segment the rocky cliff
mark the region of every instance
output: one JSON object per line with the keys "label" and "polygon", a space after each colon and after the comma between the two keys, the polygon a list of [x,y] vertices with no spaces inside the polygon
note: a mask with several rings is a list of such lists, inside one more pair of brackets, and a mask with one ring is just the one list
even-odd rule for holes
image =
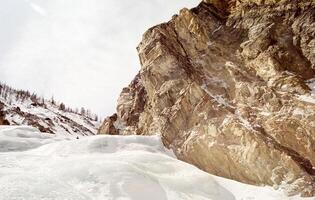
{"label": "rocky cliff", "polygon": [[258,185],[271,185],[284,190],[290,195],[301,194],[305,196],[315,195],[315,94],[314,90],[315,58],[315,2],[311,0],[224,0],[207,0],[191,10],[183,9],[168,22],[154,27],[146,32],[138,48],[142,69],[129,86],[123,89],[119,99],[116,114],[106,119],[99,131],[100,134],[159,134],[168,148],[172,149],[179,158],[213,174],[243,182]]}

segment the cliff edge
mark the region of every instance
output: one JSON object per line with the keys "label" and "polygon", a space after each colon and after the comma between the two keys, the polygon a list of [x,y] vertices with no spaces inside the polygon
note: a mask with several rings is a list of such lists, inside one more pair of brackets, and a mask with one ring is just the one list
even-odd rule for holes
{"label": "cliff edge", "polygon": [[193,9],[183,9],[168,22],[155,26],[146,32],[138,48],[142,69],[129,86],[123,89],[118,102],[117,113],[105,120],[99,131],[100,134],[141,135],[160,134],[165,146],[174,151],[178,158],[192,164],[209,173],[247,183],[258,185],[270,185],[284,190],[290,195],[315,196],[315,40],[315,2],[303,0],[254,0],[230,1],[206,0]]}

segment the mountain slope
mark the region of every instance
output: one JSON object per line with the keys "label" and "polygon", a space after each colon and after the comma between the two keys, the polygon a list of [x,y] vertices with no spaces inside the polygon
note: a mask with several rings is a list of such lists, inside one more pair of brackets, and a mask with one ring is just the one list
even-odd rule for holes
{"label": "mountain slope", "polygon": [[44,132],[67,135],[92,135],[96,134],[99,123],[91,118],[91,114],[75,112],[61,103],[57,105],[57,103],[53,100],[48,100],[38,97],[34,94],[30,94],[28,91],[16,90],[4,84],[0,84],[0,125],[27,125],[35,127]]}
{"label": "mountain slope", "polygon": [[148,137],[140,136],[97,136],[85,137],[79,140],[66,140],[55,135],[40,133],[35,128],[23,127],[0,127],[0,200],[14,200],[18,199],[29,200],[47,199],[62,200],[149,200],[250,200],[298,200],[298,197],[289,198],[280,193],[275,191],[268,187],[262,188],[243,184],[210,175],[186,163],[180,161],[173,157],[172,153],[165,149],[159,137],[155,136]]}
{"label": "mountain slope", "polygon": [[146,32],[138,48],[141,64],[141,70],[130,85],[123,90],[118,101],[117,113],[105,120],[99,131],[100,134],[119,134],[123,135],[134,134],[142,135],[155,134],[161,135],[164,144],[175,152],[177,157],[213,174],[243,182],[258,185],[269,185],[285,190],[288,195],[301,194],[305,196],[315,196],[315,95],[312,91],[315,69],[315,1],[299,0],[268,1],[244,0],[240,1],[228,0],[223,1],[209,0],[190,10],[184,9],[170,21],[156,26]]}

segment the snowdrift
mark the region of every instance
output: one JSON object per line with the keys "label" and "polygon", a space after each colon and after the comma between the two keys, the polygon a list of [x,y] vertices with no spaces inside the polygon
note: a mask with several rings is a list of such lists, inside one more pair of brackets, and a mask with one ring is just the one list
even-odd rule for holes
{"label": "snowdrift", "polygon": [[157,136],[93,136],[75,140],[40,133],[36,129],[27,127],[9,127],[5,126],[0,128],[0,200],[15,200],[19,199],[28,200],[50,199],[59,200],[105,200],[199,200],[268,200],[301,199],[297,197],[286,197],[279,191],[275,191],[270,188],[250,186],[210,175],[190,165],[177,160],[172,153],[165,149]]}

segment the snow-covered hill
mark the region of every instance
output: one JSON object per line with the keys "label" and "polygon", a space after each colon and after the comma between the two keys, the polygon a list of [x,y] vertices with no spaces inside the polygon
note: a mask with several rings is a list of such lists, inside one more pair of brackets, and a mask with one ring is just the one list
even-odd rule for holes
{"label": "snow-covered hill", "polygon": [[0,126],[0,200],[38,200],[42,199],[65,200],[176,200],[296,200],[302,198],[296,197],[286,197],[279,191],[275,191],[271,188],[250,186],[233,181],[209,175],[193,166],[177,160],[172,153],[165,149],[158,136],[95,136],[87,137],[77,140],[54,135],[41,133],[35,129],[30,127]]}
{"label": "snow-covered hill", "polygon": [[99,123],[97,120],[97,116],[94,116],[84,109],[80,112],[66,107],[63,103],[58,103],[53,100],[47,100],[39,97],[26,91],[18,90],[12,88],[4,84],[0,84],[0,124],[11,125],[26,125],[38,128],[41,132],[45,132],[63,135],[71,135],[75,136],[82,135],[92,135],[96,134]]}

